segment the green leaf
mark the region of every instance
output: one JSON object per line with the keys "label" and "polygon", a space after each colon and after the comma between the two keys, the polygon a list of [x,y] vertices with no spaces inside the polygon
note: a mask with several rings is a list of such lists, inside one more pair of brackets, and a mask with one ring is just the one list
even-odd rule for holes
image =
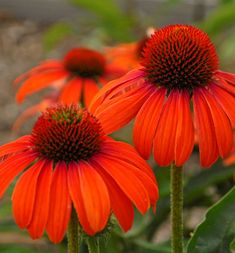
{"label": "green leaf", "polygon": [[138,252],[149,253],[170,253],[171,251],[170,246],[168,245],[158,245],[141,240],[135,240],[134,242],[138,247]]}
{"label": "green leaf", "polygon": [[190,241],[189,241],[187,249],[187,253],[231,253],[230,249],[230,245],[231,241],[235,238],[235,221],[234,217],[235,213],[235,187],[233,187],[224,197],[209,209],[203,222],[199,225]]}
{"label": "green leaf", "polygon": [[62,23],[57,23],[49,28],[44,35],[43,42],[46,50],[50,50],[52,49],[67,36],[72,34],[72,29],[71,25],[65,22],[60,22]]}
{"label": "green leaf", "polygon": [[235,238],[230,244],[230,249],[231,253],[235,253]]}

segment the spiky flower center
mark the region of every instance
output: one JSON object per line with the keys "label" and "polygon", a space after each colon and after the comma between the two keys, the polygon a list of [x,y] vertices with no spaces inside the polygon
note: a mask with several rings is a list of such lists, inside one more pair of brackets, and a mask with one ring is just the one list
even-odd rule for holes
{"label": "spiky flower center", "polygon": [[142,59],[143,58],[144,50],[148,40],[149,40],[149,37],[146,36],[139,41],[138,42],[136,48],[136,55],[138,59]]}
{"label": "spiky flower center", "polygon": [[178,89],[186,89],[190,91],[199,86],[206,86],[211,81],[214,71],[218,69],[218,59],[215,48],[207,34],[195,27],[187,25],[171,25],[155,31],[151,38],[149,39],[145,48],[143,63],[145,75],[147,80],[156,85],[165,87],[169,90],[177,88]]}
{"label": "spiky flower center", "polygon": [[84,48],[74,48],[67,53],[64,58],[64,65],[67,70],[73,73],[82,77],[94,77],[99,76],[103,74],[105,70],[105,63],[106,65],[105,59],[102,54],[96,51],[90,49]]}
{"label": "spiky flower center", "polygon": [[89,112],[74,105],[71,106],[59,105],[58,106],[50,108],[40,116],[33,129],[32,134],[35,150],[37,151],[47,158],[54,161],[63,161],[68,162],[72,161],[87,160],[94,154],[99,151],[103,136],[103,132],[101,126],[95,117],[90,114]]}

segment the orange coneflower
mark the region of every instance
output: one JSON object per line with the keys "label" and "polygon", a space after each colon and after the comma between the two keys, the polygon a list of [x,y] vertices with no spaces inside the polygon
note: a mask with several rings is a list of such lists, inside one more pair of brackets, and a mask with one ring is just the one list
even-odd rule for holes
{"label": "orange coneflower", "polygon": [[120,67],[106,62],[106,58],[100,53],[94,50],[83,48],[73,48],[66,54],[62,60],[48,60],[42,63],[28,72],[18,77],[15,81],[16,84],[23,82],[17,93],[16,98],[18,102],[22,102],[25,97],[46,87],[51,86],[59,89],[60,93],[58,99],[60,101],[67,104],[74,103],[83,102],[85,106],[88,106],[93,97],[99,89],[99,85],[104,85],[107,81],[120,76],[123,72]]}
{"label": "orange coneflower", "polygon": [[57,105],[46,110],[35,124],[31,135],[27,135],[0,147],[0,156],[3,160],[0,164],[0,196],[2,196],[9,185],[19,173],[23,172],[16,184],[12,197],[13,205],[13,211],[16,222],[20,228],[27,228],[32,238],[40,238],[46,229],[51,241],[56,243],[61,241],[63,237],[70,219],[72,204],[75,208],[80,224],[89,236],[105,229],[111,213],[115,215],[122,228],[126,231],[131,227],[133,220],[133,204],[143,215],[151,205],[154,209],[158,196],[158,190],[155,178],[149,166],[138,154],[133,147],[125,143],[115,141],[105,135],[101,125],[97,119],[85,109],[81,109],[74,105]]}
{"label": "orange coneflower", "polygon": [[127,43],[123,43],[115,46],[106,48],[106,50],[105,54],[108,60],[126,71],[128,71],[136,67],[139,67],[143,56],[144,48],[149,38],[154,32],[154,28],[151,27],[147,29],[146,34],[142,39],[136,42]]}
{"label": "orange coneflower", "polygon": [[232,126],[235,122],[235,75],[218,70],[218,59],[215,48],[206,33],[195,27],[187,25],[170,25],[155,32],[146,44],[142,67],[134,69],[123,77],[108,84],[100,91],[91,106],[91,111],[96,113],[106,133],[113,131],[124,125],[136,116],[134,128],[134,139],[135,145],[142,156],[147,160],[153,147],[154,158],[159,165],[166,166],[174,162],[178,166],[183,165],[190,155],[194,145],[194,130],[198,137],[201,166],[209,167],[217,160],[218,156],[225,157],[232,149]]}

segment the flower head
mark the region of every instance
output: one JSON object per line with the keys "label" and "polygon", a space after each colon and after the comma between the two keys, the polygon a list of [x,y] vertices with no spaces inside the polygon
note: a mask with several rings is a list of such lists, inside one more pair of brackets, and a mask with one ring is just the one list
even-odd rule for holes
{"label": "flower head", "polygon": [[42,63],[28,72],[18,77],[15,81],[15,83],[23,83],[17,92],[16,99],[18,102],[22,102],[26,96],[45,88],[51,86],[59,91],[58,101],[68,104],[81,102],[88,106],[93,97],[99,89],[99,85],[103,85],[108,81],[123,74],[123,70],[119,67],[113,64],[108,63],[103,55],[97,51],[85,48],[73,48],[60,60],[49,60]]}
{"label": "flower head", "polygon": [[151,27],[147,29],[146,34],[143,38],[136,42],[126,43],[120,44],[116,46],[107,48],[106,50],[106,54],[105,54],[108,60],[124,69],[126,72],[132,69],[132,68],[139,67],[143,56],[144,49],[150,36],[154,33],[154,28]]}
{"label": "flower head", "polygon": [[[159,165],[166,166],[174,162],[178,166],[184,165],[193,150],[195,133],[198,138],[201,166],[206,167],[211,166],[219,156],[224,157],[232,150],[232,127],[235,123],[235,75],[218,70],[218,58],[214,47],[208,36],[202,31],[195,27],[187,25],[171,25],[155,31],[147,43],[141,67],[134,69],[123,77],[108,84],[99,92],[90,107],[91,111],[96,114],[103,126],[104,132],[109,133],[123,126],[136,116],[134,128],[134,140],[136,148],[146,160],[153,149],[154,158]],[[108,119],[116,118],[112,121],[108,121]]]}
{"label": "flower head", "polygon": [[105,135],[101,125],[97,118],[85,109],[81,109],[75,105],[58,105],[48,109],[40,116],[33,129],[32,134],[22,137],[17,140],[0,147],[0,156],[3,160],[0,164],[0,196],[2,196],[9,185],[18,174],[22,173],[16,184],[12,197],[13,205],[13,211],[16,222],[20,228],[27,228],[32,238],[40,238],[46,229],[51,241],[56,243],[62,240],[71,216],[71,207],[74,206],[80,223],[87,235],[93,235],[105,228],[111,214],[115,215],[122,228],[126,231],[131,227],[134,215],[133,204],[143,215],[151,205],[154,209],[158,196],[158,189],[154,175],[148,165],[130,145],[115,141]]}

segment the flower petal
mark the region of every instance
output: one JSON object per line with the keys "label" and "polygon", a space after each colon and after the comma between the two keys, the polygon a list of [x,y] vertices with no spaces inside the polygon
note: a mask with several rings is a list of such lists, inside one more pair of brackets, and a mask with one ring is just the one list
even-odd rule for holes
{"label": "flower petal", "polygon": [[195,89],[194,92],[193,98],[193,102],[195,118],[195,123],[199,141],[199,149],[201,165],[204,167],[209,167],[217,160],[218,156],[218,148],[216,140],[216,136],[213,122],[211,114],[208,106],[207,103],[199,89]]}
{"label": "flower petal", "polygon": [[108,137],[104,140],[102,147],[101,152],[105,154],[110,153],[111,157],[121,158],[122,160],[127,162],[133,165],[138,168],[145,173],[156,183],[156,179],[154,174],[151,168],[148,164],[137,152],[132,146],[126,143],[119,141],[115,141]]}
{"label": "flower petal", "polygon": [[150,155],[152,147],[153,140],[157,126],[163,106],[165,97],[166,91],[165,89],[156,89],[143,105],[139,111],[136,117],[134,127],[134,142],[137,149],[141,155],[144,159],[148,159]]}
{"label": "flower petal", "polygon": [[188,92],[185,92],[181,91],[183,92],[178,92],[178,104],[176,109],[177,123],[176,137],[175,150],[175,162],[176,166],[181,166],[187,161],[189,157],[192,152],[194,144],[194,129],[192,117],[192,114],[190,110],[190,98]]}
{"label": "flower petal", "polygon": [[120,164],[112,159],[108,159],[110,158],[106,155],[100,154],[96,156],[96,163],[98,163],[114,180],[119,186],[121,189],[127,196],[135,205],[139,211],[143,214],[147,211],[150,206],[150,201],[148,193],[146,189],[141,181],[135,173],[131,170],[127,169],[121,164]]}
{"label": "flower petal", "polygon": [[9,185],[13,180],[15,176],[16,176],[28,166],[37,158],[37,154],[35,152],[29,151],[25,151],[25,152],[14,155],[8,158],[2,162],[0,164],[0,197],[2,197],[2,196]]}
{"label": "flower petal", "polygon": [[33,212],[33,209],[35,201],[35,196],[37,184],[38,177],[40,173],[45,161],[43,160],[39,160],[33,165],[25,172],[22,174],[17,183],[14,189],[13,196],[12,194],[13,210],[14,216],[17,224],[20,228],[24,228],[28,226],[31,220]]}
{"label": "flower petal", "polygon": [[79,164],[79,174],[81,190],[82,200],[84,204],[86,215],[92,229],[96,232],[100,231],[104,229],[107,223],[110,213],[110,201],[108,191],[106,186],[103,180],[99,174],[87,163],[80,161]]}
{"label": "flower petal", "polygon": [[157,127],[155,136],[153,142],[154,160],[161,166],[167,166],[173,162],[175,157],[175,151],[176,135],[178,110],[176,110],[178,101],[178,92],[174,91],[172,91],[169,96],[162,110],[161,116],[159,120],[159,123]]}
{"label": "flower petal", "polygon": [[38,178],[36,193],[35,198],[35,202],[34,206],[33,215],[30,223],[27,228],[29,232],[31,237],[34,239],[40,238],[42,235],[46,226],[48,219],[49,208],[50,196],[50,190],[52,178],[53,168],[53,162],[48,160],[47,160],[44,165]]}
{"label": "flower petal", "polygon": [[18,103],[19,103],[23,102],[24,98],[29,95],[46,87],[50,85],[51,85],[52,82],[59,80],[68,76],[68,72],[64,70],[55,70],[53,71],[48,71],[50,72],[36,74],[28,78],[19,89],[16,95],[16,99]]}
{"label": "flower petal", "polygon": [[107,102],[105,102],[98,108],[94,114],[99,120],[101,123],[103,129],[106,134],[109,134],[120,128],[124,126],[131,121],[137,113],[146,98],[150,95],[152,87],[148,86],[143,86],[128,96],[120,99],[120,97],[116,97],[111,100]]}
{"label": "flower petal", "polygon": [[60,95],[59,100],[60,101],[65,104],[69,105],[73,103],[77,104],[78,103],[80,102],[82,87],[82,80],[79,78],[74,78],[64,84],[64,88],[62,90]]}
{"label": "flower petal", "polygon": [[61,61],[55,60],[48,60],[41,63],[37,66],[33,68],[29,71],[21,75],[14,80],[14,84],[17,84],[30,76],[31,76],[40,72],[44,72],[53,70],[58,69],[62,69],[63,66]]}
{"label": "flower petal", "polygon": [[79,221],[83,228],[85,232],[89,235],[94,235],[96,232],[91,227],[88,221],[85,210],[84,203],[82,200],[81,188],[80,184],[79,169],[80,169],[78,164],[74,162],[70,162],[68,166],[68,170],[67,174],[68,178],[68,183],[70,195],[75,208],[78,216]]}
{"label": "flower petal", "polygon": [[16,140],[1,146],[0,149],[0,157],[2,157],[9,154],[12,154],[24,151],[25,150],[29,149],[29,148],[31,144],[31,137],[30,135],[26,135],[22,137],[21,137]]}
{"label": "flower petal", "polygon": [[52,180],[50,195],[50,205],[47,225],[46,228],[49,237],[51,241],[55,243],[59,243],[63,238],[70,218],[71,212],[71,201],[68,189],[67,176],[67,168],[66,163],[62,162],[58,162],[55,168],[53,173]]}
{"label": "flower petal", "polygon": [[111,207],[120,224],[124,231],[128,231],[131,227],[133,223],[134,215],[134,211],[133,206],[131,202],[112,178],[112,177],[107,174],[95,161],[89,161],[90,164],[91,162],[92,167],[96,169],[97,171],[102,177],[108,189],[109,195],[110,197]]}
{"label": "flower petal", "polygon": [[142,71],[138,69],[134,69],[122,77],[118,79],[112,81],[105,85],[95,96],[90,106],[89,107],[89,111],[93,114],[94,114],[96,110],[103,102],[108,100],[113,97],[123,92],[128,88],[132,87],[133,86],[137,86],[138,80],[139,78],[143,77],[143,71]]}
{"label": "flower petal", "polygon": [[201,92],[207,102],[213,121],[215,132],[216,139],[220,156],[223,158],[231,152],[233,141],[233,136],[232,127],[230,122],[227,116],[213,96],[205,89],[200,91]]}
{"label": "flower petal", "polygon": [[233,96],[228,92],[222,88],[217,85],[213,84],[209,86],[211,87],[210,88],[212,92],[212,93],[216,98],[216,99],[226,113],[233,125],[234,127],[235,125],[235,107],[234,105],[235,101],[235,97]]}
{"label": "flower petal", "polygon": [[87,106],[87,109],[90,104],[92,100],[99,90],[98,86],[97,85],[94,80],[90,79],[85,79],[84,84],[84,103],[86,108]]}

